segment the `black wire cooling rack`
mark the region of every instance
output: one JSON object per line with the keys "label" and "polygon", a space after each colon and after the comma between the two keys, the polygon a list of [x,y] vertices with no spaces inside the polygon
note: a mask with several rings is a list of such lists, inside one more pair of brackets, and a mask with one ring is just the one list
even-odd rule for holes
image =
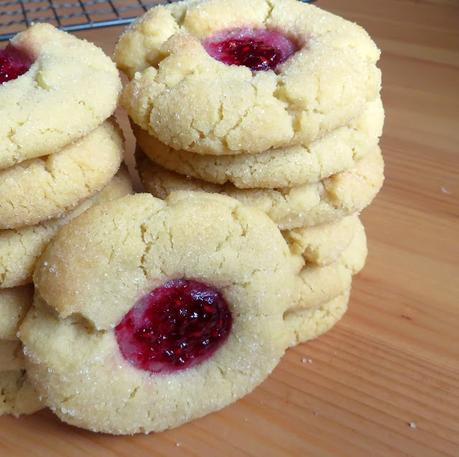
{"label": "black wire cooling rack", "polygon": [[[0,42],[9,39],[15,34],[31,24],[38,22],[47,22],[67,31],[74,31],[129,24],[137,17],[141,15],[150,8],[160,3],[170,3],[175,0],[78,0],[74,1],[56,0],[0,0]],[[302,0],[308,2],[314,0]]]}

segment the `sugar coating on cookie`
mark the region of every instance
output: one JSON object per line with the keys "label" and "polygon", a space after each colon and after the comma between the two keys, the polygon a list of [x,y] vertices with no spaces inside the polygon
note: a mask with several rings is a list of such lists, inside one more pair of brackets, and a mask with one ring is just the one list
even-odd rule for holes
{"label": "sugar coating on cookie", "polygon": [[290,230],[285,230],[283,234],[293,253],[297,255],[302,255],[307,264],[322,266],[328,265],[336,261],[350,244],[359,231],[364,230],[361,221],[357,215],[351,215],[330,223],[311,227],[306,227]]}
{"label": "sugar coating on cookie", "polygon": [[123,167],[101,191],[81,203],[75,208],[61,217],[41,224],[9,230],[0,230],[0,289],[16,287],[32,282],[32,275],[36,262],[48,244],[60,227],[79,215],[92,206],[107,201],[111,201],[124,196],[132,192],[132,187],[127,170]]}
{"label": "sugar coating on cookie", "polygon": [[[10,167],[22,161],[56,152],[93,130],[111,115],[115,110],[121,88],[121,82],[114,63],[104,54],[102,50],[91,43],[59,30],[48,24],[36,24],[15,36],[0,57],[0,169]],[[18,52],[27,56],[30,68],[17,69],[18,63],[11,60]]]}
{"label": "sugar coating on cookie", "polygon": [[375,147],[381,135],[384,121],[384,110],[380,98],[367,104],[363,114],[351,122],[349,126],[341,127],[312,143],[308,147],[298,146],[277,149],[257,154],[247,154],[220,156],[204,155],[174,149],[162,143],[146,131],[133,124],[133,130],[137,140],[137,144],[146,155],[164,168],[181,174],[217,184],[231,183],[240,188],[267,188],[290,187],[316,182],[327,177],[355,166],[357,161],[361,159]]}
{"label": "sugar coating on cookie", "polygon": [[123,91],[121,102],[134,122],[146,131],[174,149],[210,155],[258,154],[269,149],[309,143],[331,131],[348,123],[362,112],[367,102],[376,98],[380,89],[380,72],[376,65],[380,51],[361,27],[316,7],[293,0],[199,0],[188,0],[168,5],[154,7],[127,29],[118,42],[115,52],[116,65],[132,79]]}
{"label": "sugar coating on cookie", "polygon": [[287,312],[284,317],[284,321],[286,329],[290,336],[289,346],[291,347],[304,342],[309,341],[320,336],[328,331],[343,317],[347,310],[350,296],[350,288],[348,290],[329,301],[312,308],[298,309]]}
{"label": "sugar coating on cookie", "polygon": [[37,158],[26,161],[4,170],[0,170],[0,229],[10,229],[38,224],[43,221],[61,216],[65,212],[73,208],[79,203],[102,189],[116,173],[120,166],[123,156],[124,147],[122,133],[113,121],[107,121],[77,142],[54,154],[41,158]]}
{"label": "sugar coating on cookie", "polygon": [[159,198],[164,198],[172,192],[180,190],[184,191],[197,190],[227,195],[240,201],[245,205],[257,208],[265,212],[283,230],[322,224],[334,221],[345,216],[360,212],[371,203],[381,188],[384,180],[384,163],[380,149],[377,145],[373,150],[359,161],[354,168],[339,173],[316,183],[289,188],[271,189],[239,189],[229,183],[221,186],[190,178],[166,170],[158,165],[154,164],[139,152],[137,156],[139,173],[146,190]]}
{"label": "sugar coating on cookie", "polygon": [[9,371],[0,372],[0,415],[11,415],[18,416],[26,414],[32,414],[43,408],[36,392],[30,383],[24,370],[13,370]]}
{"label": "sugar coating on cookie", "polygon": [[0,340],[7,340],[14,341],[18,339],[16,335],[19,325],[32,303],[33,293],[33,286],[23,286],[6,289],[0,289]]}
{"label": "sugar coating on cookie", "polygon": [[62,228],[47,249],[35,271],[35,307],[29,312],[20,329],[20,337],[25,346],[27,370],[45,403],[64,421],[92,430],[118,434],[157,431],[176,426],[220,408],[250,392],[270,373],[284,352],[288,336],[283,323],[283,312],[294,303],[296,282],[300,264],[292,255],[278,228],[266,215],[227,197],[198,192],[172,193],[164,202],[147,194],[138,194],[92,208]]}

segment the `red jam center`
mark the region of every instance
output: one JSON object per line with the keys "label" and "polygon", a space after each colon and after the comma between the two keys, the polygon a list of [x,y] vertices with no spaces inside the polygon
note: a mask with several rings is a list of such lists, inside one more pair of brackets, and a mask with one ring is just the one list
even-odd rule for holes
{"label": "red jam center", "polygon": [[229,65],[243,65],[255,71],[275,70],[278,65],[286,61],[291,55],[297,51],[297,47],[294,42],[281,33],[273,30],[261,29],[234,29],[221,32],[207,39],[203,43],[204,47],[209,55],[215,59]]}
{"label": "red jam center", "polygon": [[0,50],[0,84],[13,80],[17,78],[28,71],[33,62],[31,58],[24,52],[9,44],[4,49]]}
{"label": "red jam center", "polygon": [[219,292],[204,284],[196,281],[181,279],[168,281],[145,296],[125,315],[115,329],[116,338],[121,352],[126,360],[137,368],[155,373],[168,373],[191,367],[209,358],[226,340],[232,327],[232,317],[225,300]]}

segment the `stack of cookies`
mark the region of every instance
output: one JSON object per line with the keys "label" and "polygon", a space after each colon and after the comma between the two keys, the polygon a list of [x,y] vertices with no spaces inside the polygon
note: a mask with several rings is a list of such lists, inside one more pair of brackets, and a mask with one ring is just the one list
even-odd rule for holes
{"label": "stack of cookies", "polygon": [[122,171],[117,175],[123,156],[123,138],[120,130],[110,118],[116,107],[121,85],[115,65],[101,50],[92,44],[60,31],[49,25],[42,24],[33,26],[16,36],[0,53],[0,414],[11,413],[16,415],[35,411],[41,406],[26,377],[21,345],[16,335],[20,323],[31,304],[33,295],[32,276],[36,262],[60,227],[99,201],[112,200],[131,192],[130,183],[126,172]]}
{"label": "stack of cookies", "polygon": [[138,147],[137,156],[141,179],[147,191],[163,199],[176,190],[203,191],[228,195],[247,205],[263,210],[280,228],[294,255],[301,257],[303,264],[298,280],[298,298],[294,306],[286,310],[284,318],[290,332],[290,345],[313,338],[331,327],[346,311],[353,275],[363,268],[367,252],[365,232],[358,214],[370,204],[382,186],[384,164],[378,144],[383,128],[384,112],[380,96],[381,75],[376,65],[380,54],[375,44],[361,27],[313,6],[294,0],[186,0],[174,4],[153,8],[129,28],[120,39],[115,52],[116,65],[131,79],[122,95],[122,104],[130,116]]}
{"label": "stack of cookies", "polygon": [[[33,63],[23,76],[4,83],[10,101],[30,83],[32,111],[24,118],[23,96],[16,104],[3,137],[7,156],[0,185],[0,229],[11,239],[61,227],[37,262],[31,256],[27,272],[21,259],[6,262],[1,286],[10,288],[5,304],[16,311],[3,333],[12,348],[22,342],[27,375],[42,400],[62,421],[91,430],[116,434],[146,433],[175,427],[228,405],[250,392],[270,374],[288,347],[312,338],[329,329],[346,311],[353,275],[363,267],[368,246],[358,213],[371,203],[383,183],[383,161],[378,144],[384,116],[380,95],[379,51],[363,29],[340,18],[294,0],[187,0],[152,9],[121,37],[115,55],[119,67],[131,78],[122,95],[122,104],[129,112],[138,144],[138,169],[148,193],[133,195],[92,207],[66,225],[65,221],[84,209],[75,206],[85,199],[100,199],[105,190],[94,196],[115,175],[121,160],[122,140],[115,126],[105,119],[112,113],[119,84],[114,67],[108,62],[103,74],[91,74],[68,97],[86,110],[84,119],[98,122],[88,130],[56,147],[57,139],[40,146],[40,137],[33,142],[41,152],[34,152],[27,135],[18,136],[24,119],[34,119],[37,93],[56,98],[55,86],[68,81],[68,77],[44,71],[55,47],[64,60],[72,45],[77,62],[79,41],[48,27],[40,27],[37,40],[16,38],[12,61],[22,64],[33,56]],[[109,87],[113,74],[112,106],[102,116],[100,95]],[[25,379],[20,359],[4,356],[4,367]],[[52,124],[38,128],[42,135],[63,135],[64,127]],[[88,48],[84,53],[87,69],[95,72],[99,64]],[[18,288],[29,283],[32,269],[35,288],[32,307],[22,319],[29,304],[31,290]],[[73,66],[74,78],[85,78],[79,64]],[[24,383],[24,397],[36,399],[33,390]],[[52,44],[45,53],[38,52],[52,34]],[[87,85],[90,97],[79,103]],[[21,40],[28,43],[21,59]]]}

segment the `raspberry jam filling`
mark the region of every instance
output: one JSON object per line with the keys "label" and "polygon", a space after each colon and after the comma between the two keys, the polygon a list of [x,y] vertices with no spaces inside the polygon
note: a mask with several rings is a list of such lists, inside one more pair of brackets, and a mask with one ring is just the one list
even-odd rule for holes
{"label": "raspberry jam filling", "polygon": [[258,71],[275,70],[278,65],[284,62],[293,54],[298,50],[296,44],[290,39],[281,33],[273,30],[259,29],[239,28],[220,32],[211,37],[204,40],[203,45],[209,55],[215,59],[228,65],[242,65],[247,67],[254,71]]}
{"label": "raspberry jam filling", "polygon": [[169,373],[194,366],[209,358],[226,340],[232,327],[232,317],[226,302],[218,291],[200,282],[190,280],[181,279],[168,281],[139,300],[115,328],[115,334],[121,353],[128,362],[137,368],[154,373]]}
{"label": "raspberry jam filling", "polygon": [[0,50],[0,84],[13,80],[17,78],[28,71],[33,62],[29,55],[9,44],[5,48]]}

